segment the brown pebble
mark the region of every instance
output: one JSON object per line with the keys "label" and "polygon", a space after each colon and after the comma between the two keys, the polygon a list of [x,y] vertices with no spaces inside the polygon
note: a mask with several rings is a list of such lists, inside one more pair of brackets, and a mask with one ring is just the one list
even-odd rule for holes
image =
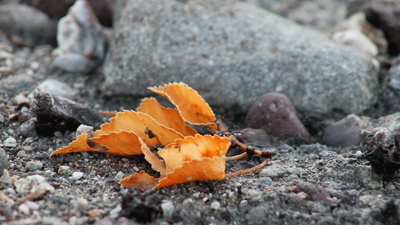
{"label": "brown pebble", "polygon": [[301,138],[305,140],[309,140],[310,136],[308,132],[300,121],[297,117],[295,108],[289,99],[285,95],[277,93],[269,93],[260,97],[254,104],[250,109],[245,119],[245,126],[248,127],[258,129],[262,129],[269,135],[275,136],[283,140],[291,138]]}

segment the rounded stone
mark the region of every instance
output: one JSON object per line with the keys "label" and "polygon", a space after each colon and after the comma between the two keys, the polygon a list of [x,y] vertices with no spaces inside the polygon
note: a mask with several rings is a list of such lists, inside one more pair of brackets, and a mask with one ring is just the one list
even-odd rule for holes
{"label": "rounded stone", "polygon": [[28,162],[25,167],[26,170],[29,171],[34,171],[42,169],[43,165],[43,163],[39,162]]}
{"label": "rounded stone", "polygon": [[70,171],[70,167],[68,166],[60,166],[58,170],[58,173],[61,174],[66,174]]}
{"label": "rounded stone", "polygon": [[268,93],[261,96],[254,104],[250,109],[245,119],[245,126],[248,127],[258,129],[263,129],[267,134],[275,136],[283,140],[290,138],[301,138],[306,140],[310,140],[310,135],[303,125],[297,117],[297,113],[293,105],[289,99],[285,95],[277,93]]}

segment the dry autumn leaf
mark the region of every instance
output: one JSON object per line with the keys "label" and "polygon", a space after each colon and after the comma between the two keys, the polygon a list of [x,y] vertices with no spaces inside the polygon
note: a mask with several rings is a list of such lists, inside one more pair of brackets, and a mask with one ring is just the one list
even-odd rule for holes
{"label": "dry autumn leaf", "polygon": [[216,120],[214,113],[211,108],[205,101],[198,93],[197,91],[191,88],[187,85],[181,82],[182,83],[176,83],[168,84],[164,86],[154,87],[150,87],[149,89],[165,97],[169,100],[176,106],[178,110],[182,117],[185,121],[195,125],[201,125],[209,127],[215,134],[217,130],[217,126],[212,122]]}
{"label": "dry autumn leaf", "polygon": [[[204,180],[223,179],[225,174],[225,155],[230,146],[230,138],[224,137],[205,135],[206,136],[197,135],[194,137],[187,137],[183,140],[178,140],[177,143],[166,146],[166,149],[161,150],[157,153],[164,159],[165,165],[165,170],[161,172],[160,178],[153,178],[145,173],[134,174],[127,178],[123,179],[120,183],[127,187],[131,187],[138,186],[143,189],[158,188],[175,184],[195,181],[200,180]],[[150,162],[152,165],[161,162],[160,158],[159,161]],[[143,148],[147,148],[145,145]]]}
{"label": "dry autumn leaf", "polygon": [[147,114],[154,118],[157,122],[165,126],[173,129],[178,132],[184,136],[194,136],[198,132],[191,127],[187,125],[180,115],[178,109],[166,108],[160,105],[155,98],[143,98],[139,107],[135,110],[138,112],[142,112]]}
{"label": "dry autumn leaf", "polygon": [[[182,83],[172,83],[164,86],[149,88],[157,93],[169,99],[176,109],[170,109],[162,106],[153,98],[144,98],[136,111],[111,112],[101,111],[112,117],[109,123],[103,124],[100,129],[93,133],[93,137],[89,137],[85,132],[67,146],[53,152],[50,157],[57,154],[85,151],[91,151],[117,155],[138,155],[143,154],[145,159],[150,163],[153,170],[160,172],[161,176],[157,179],[144,172],[132,175],[119,182],[126,187],[138,187],[145,190],[158,188],[180,183],[190,182],[200,180],[206,180],[221,179],[251,172],[262,167],[266,164],[266,158],[260,165],[247,170],[229,174],[225,174],[225,164],[227,160],[233,160],[246,156],[247,152],[261,156],[270,157],[270,153],[265,154],[237,142],[233,136],[225,137],[207,135],[203,136],[198,134],[192,127],[188,126],[186,122],[196,125],[207,126],[216,135],[218,126],[214,123],[216,118],[210,107],[195,90]],[[228,158],[225,156],[231,144],[231,140],[246,152],[238,156]],[[153,146],[164,147],[155,154],[149,149]],[[219,126],[224,127],[220,121]],[[223,127],[224,132],[229,134]]]}

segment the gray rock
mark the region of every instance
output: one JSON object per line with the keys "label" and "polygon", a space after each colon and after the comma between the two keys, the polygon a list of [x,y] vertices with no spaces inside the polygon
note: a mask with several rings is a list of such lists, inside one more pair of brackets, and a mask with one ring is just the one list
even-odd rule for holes
{"label": "gray rock", "polygon": [[330,205],[333,203],[328,192],[322,187],[311,183],[300,180],[297,180],[293,182],[296,186],[296,192],[303,192],[307,194],[307,198],[308,200],[324,202],[325,204]]}
{"label": "gray rock", "polygon": [[357,116],[352,114],[326,127],[322,140],[323,143],[329,146],[338,147],[348,147],[354,145],[359,145],[362,140],[362,124],[361,119]]}
{"label": "gray rock", "polygon": [[400,92],[400,56],[398,57],[397,57],[389,71],[389,73],[390,81],[388,85],[392,88],[398,92]]}
{"label": "gray rock", "polygon": [[277,162],[276,162],[271,165],[266,167],[260,171],[259,176],[262,177],[268,177],[272,178],[272,179],[281,177],[283,175],[288,172],[281,163]]}
{"label": "gray rock", "polygon": [[114,178],[114,181],[117,182],[121,181],[124,176],[124,173],[120,171],[119,171]]}
{"label": "gray rock", "polygon": [[301,145],[296,149],[299,151],[303,153],[304,154],[312,154],[310,153],[317,154],[328,150],[328,147],[326,145],[322,145],[318,143],[314,144],[306,145]]}
{"label": "gray rock", "polygon": [[79,197],[75,202],[74,204],[74,208],[72,209],[72,213],[76,214],[77,215],[81,215],[82,212],[89,210],[90,206],[89,207],[89,202],[84,198]]}
{"label": "gray rock", "polygon": [[[99,128],[101,124],[107,122],[106,116],[90,108],[73,101],[40,89],[36,89],[34,93],[34,98],[32,102],[31,109],[37,115],[36,130],[39,134],[53,135],[54,132],[63,128],[65,129],[74,130],[81,124],[86,124],[94,127]],[[57,117],[57,120],[53,119]]]}
{"label": "gray rock", "polygon": [[362,185],[367,188],[374,189],[384,188],[383,187],[383,183],[379,176],[374,172],[371,166],[359,165],[358,164],[355,168],[355,173],[359,179],[361,184]]}
{"label": "gray rock", "polygon": [[105,53],[107,41],[107,38],[102,26],[101,26],[90,5],[87,1],[80,0],[75,2],[73,6],[69,9],[68,14],[59,21],[57,36],[58,48],[53,52],[59,56],[54,60],[54,65],[64,70],[71,72],[80,72],[89,73],[103,60]]}
{"label": "gray rock", "polygon": [[161,206],[163,213],[164,218],[171,218],[175,208],[173,203],[170,201],[166,200],[162,202]]}
{"label": "gray rock", "polygon": [[15,138],[11,137],[9,137],[3,141],[3,143],[4,147],[13,148],[17,146],[18,144]]}
{"label": "gray rock", "polygon": [[54,192],[54,187],[47,183],[45,177],[38,175],[34,175],[15,181],[14,183],[17,192],[22,192],[27,191],[32,193],[40,191],[47,192],[45,191]]}
{"label": "gray rock", "polygon": [[0,29],[4,32],[9,35],[15,35],[21,37],[26,45],[31,46],[43,44],[54,43],[56,36],[56,22],[52,20],[44,13],[29,6],[22,4],[6,4],[0,6]]}
{"label": "gray rock", "polygon": [[248,222],[248,224],[265,224],[267,220],[267,216],[268,210],[265,206],[257,206],[253,208],[246,214],[246,218]]}
{"label": "gray rock", "polygon": [[266,186],[268,186],[272,184],[273,180],[269,177],[260,177],[259,179],[262,184]]}
{"label": "gray rock", "polygon": [[0,178],[3,174],[3,170],[8,168],[9,164],[10,165],[7,154],[6,153],[4,150],[5,149],[0,148]]}
{"label": "gray rock", "polygon": [[39,84],[37,87],[43,90],[45,90],[66,98],[70,98],[74,96],[77,92],[77,91],[73,89],[66,83],[53,79],[46,79],[46,80]]}
{"label": "gray rock", "polygon": [[68,166],[60,166],[58,170],[58,173],[61,174],[66,174],[70,171],[70,167]]}
{"label": "gray rock", "polygon": [[43,163],[39,162],[27,162],[26,166],[25,167],[26,170],[29,171],[34,171],[39,170],[43,167]]}
{"label": "gray rock", "polygon": [[53,64],[54,66],[66,71],[70,72],[74,72],[89,73],[94,70],[97,65],[96,63],[90,60],[82,55],[74,53],[68,53],[59,56],[54,60]]}
{"label": "gray rock", "polygon": [[308,1],[300,0],[276,1],[278,0],[244,0],[250,2],[268,10],[276,13],[280,15],[288,18],[298,23],[313,27],[328,33],[332,31],[333,27],[343,20],[345,19],[348,2],[347,0],[342,1],[332,0],[312,0]]}
{"label": "gray rock", "polygon": [[29,120],[24,122],[18,127],[17,131],[19,134],[25,137],[36,137],[37,135],[35,127],[35,122],[33,120]]}
{"label": "gray rock", "polygon": [[244,143],[263,142],[268,142],[270,138],[269,137],[267,133],[262,129],[244,128],[245,129],[241,129],[237,134],[235,131],[235,136],[236,138]]}
{"label": "gray rock", "polygon": [[290,98],[298,111],[308,113],[323,114],[338,109],[346,113],[358,113],[370,107],[376,100],[378,84],[377,72],[371,63],[371,58],[332,41],[324,35],[311,29],[302,27],[290,21],[250,4],[227,1],[192,1],[186,2],[169,0],[161,2],[154,0],[146,1],[142,0],[133,2],[126,1],[126,5],[117,7],[117,15],[114,36],[104,69],[106,78],[103,88],[107,95],[144,96],[150,94],[146,87],[177,81],[182,81],[197,90],[212,107],[218,107],[238,113],[245,113],[258,97],[268,92],[281,92]]}

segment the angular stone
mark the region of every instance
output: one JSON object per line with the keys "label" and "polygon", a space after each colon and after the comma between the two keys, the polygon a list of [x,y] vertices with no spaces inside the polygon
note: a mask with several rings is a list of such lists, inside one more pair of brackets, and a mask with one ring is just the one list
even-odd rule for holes
{"label": "angular stone", "polygon": [[293,182],[296,186],[296,192],[303,192],[307,194],[307,198],[308,200],[324,202],[328,205],[332,204],[332,200],[330,199],[330,195],[323,187],[307,182],[301,180],[297,180]]}
{"label": "angular stone", "polygon": [[269,177],[273,179],[281,177],[283,175],[288,172],[280,163],[275,163],[270,166],[268,166],[261,170],[259,174],[260,177]]}
{"label": "angular stone", "polygon": [[130,96],[137,97],[146,96],[151,93],[146,87],[173,82],[182,81],[197,90],[213,108],[217,108],[234,113],[245,113],[259,96],[268,92],[280,92],[289,97],[300,112],[322,115],[338,109],[348,114],[359,113],[373,105],[376,100],[378,84],[377,72],[371,63],[371,58],[342,45],[335,43],[323,34],[311,29],[303,27],[253,5],[237,1],[210,0],[176,1],[139,0],[126,2],[117,7],[117,15],[113,40],[104,68],[106,79],[102,90],[111,96]]}
{"label": "angular stone", "polygon": [[290,138],[301,138],[306,140],[310,140],[310,135],[303,125],[297,117],[297,113],[294,107],[288,98],[284,95],[276,93],[269,93],[261,96],[254,104],[250,109],[245,119],[245,126],[247,127],[263,129],[267,134],[272,135],[278,137],[283,140]]}
{"label": "angular stone", "polygon": [[13,148],[17,146],[18,144],[15,138],[11,137],[9,137],[3,141],[3,143],[4,147]]}
{"label": "angular stone", "polygon": [[235,132],[235,137],[239,140],[245,143],[260,142],[266,142],[270,139],[267,133],[262,129],[244,128],[245,129],[241,129],[237,135]]}
{"label": "angular stone", "polygon": [[54,65],[59,67],[64,70],[71,72],[81,72],[88,73],[92,71],[98,63],[103,60],[105,53],[107,41],[107,37],[93,10],[87,1],[79,0],[74,3],[74,4],[69,10],[67,15],[59,20],[57,35],[58,48],[53,53],[60,56],[54,61]]}
{"label": "angular stone", "polygon": [[352,145],[358,145],[362,140],[362,124],[361,119],[357,116],[352,114],[326,127],[322,140],[323,144],[334,147],[348,147]]}
{"label": "angular stone", "polygon": [[27,171],[31,171],[40,170],[43,166],[44,165],[40,162],[28,162],[25,167],[25,168]]}
{"label": "angular stone", "polygon": [[383,183],[379,176],[374,172],[371,166],[359,165],[358,164],[355,168],[355,172],[360,181],[360,182],[364,187],[372,189],[376,189],[383,188]]}
{"label": "angular stone", "polygon": [[37,114],[36,131],[42,135],[53,135],[55,131],[60,131],[68,129],[68,130],[75,131],[80,124],[86,124],[98,128],[107,121],[106,116],[90,108],[73,101],[40,89],[36,89],[34,93],[34,98],[30,109]]}

